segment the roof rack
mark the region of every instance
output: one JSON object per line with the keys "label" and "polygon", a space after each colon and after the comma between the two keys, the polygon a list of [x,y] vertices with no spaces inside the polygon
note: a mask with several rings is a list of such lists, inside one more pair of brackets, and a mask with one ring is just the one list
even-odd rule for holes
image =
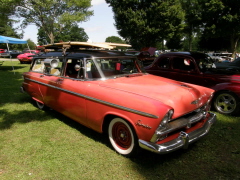
{"label": "roof rack", "polygon": [[76,50],[83,49],[110,49],[108,50],[113,49],[117,47],[130,47],[132,46],[128,44],[114,43],[104,42],[100,43],[86,42],[77,42],[71,41],[73,42],[63,42],[51,44],[40,46],[42,47],[39,47],[40,50],[49,49],[72,49]]}

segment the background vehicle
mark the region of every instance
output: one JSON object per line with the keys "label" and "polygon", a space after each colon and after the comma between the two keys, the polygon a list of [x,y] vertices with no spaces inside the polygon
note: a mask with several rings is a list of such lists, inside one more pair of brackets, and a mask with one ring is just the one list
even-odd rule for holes
{"label": "background vehicle", "polygon": [[213,103],[216,110],[221,113],[230,115],[238,115],[240,112],[240,74],[236,74],[236,72],[224,69],[220,69],[216,68],[213,60],[207,55],[202,53],[192,52],[172,52],[160,55],[153,63],[145,68],[148,73],[172,79],[179,81],[186,82],[203,86],[211,88],[216,91],[214,96]]}
{"label": "background vehicle", "polygon": [[22,52],[17,50],[11,50],[7,51],[3,53],[0,54],[0,57],[9,58],[10,58],[11,55],[12,58],[16,58],[18,55],[22,54]]}
{"label": "background vehicle", "polygon": [[216,67],[216,68],[221,69],[225,69],[239,72],[240,74],[240,57],[231,62],[224,62],[218,63],[214,63]]}
{"label": "background vehicle", "polygon": [[0,54],[5,52],[5,50],[4,49],[0,49]]}
{"label": "background vehicle", "polygon": [[34,56],[30,71],[23,74],[24,78],[21,89],[30,95],[40,109],[49,107],[90,128],[98,132],[108,134],[109,140],[113,148],[119,153],[125,156],[135,155],[139,147],[156,153],[163,154],[185,147],[207,134],[211,126],[216,120],[215,114],[208,112],[210,107],[210,102],[214,91],[208,88],[197,86],[147,74],[138,59],[132,56],[125,56],[122,52],[101,50],[78,50],[84,47],[97,48],[106,46],[108,48],[113,45],[108,43],[102,45],[94,43],[72,42],[58,43],[50,45],[46,45],[44,49],[55,49],[55,51],[39,53]]}
{"label": "background vehicle", "polygon": [[32,61],[32,56],[40,52],[39,50],[25,50],[23,54],[19,54],[17,57],[17,58],[20,62],[21,64],[26,63],[31,63]]}
{"label": "background vehicle", "polygon": [[220,53],[208,53],[209,56],[216,62],[222,62],[227,60],[232,61],[233,60],[232,55],[232,53],[226,53],[228,52],[222,53],[224,52]]}

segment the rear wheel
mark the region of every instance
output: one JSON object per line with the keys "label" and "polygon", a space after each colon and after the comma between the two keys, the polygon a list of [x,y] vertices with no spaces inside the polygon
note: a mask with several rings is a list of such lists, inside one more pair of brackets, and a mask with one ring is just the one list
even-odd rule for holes
{"label": "rear wheel", "polygon": [[120,154],[127,157],[131,156],[136,155],[138,147],[136,135],[134,131],[128,123],[124,120],[120,118],[114,118],[110,123],[108,129],[108,134],[110,142],[114,149]]}
{"label": "rear wheel", "polygon": [[239,114],[240,109],[239,98],[234,94],[230,92],[221,92],[216,95],[213,102],[214,104],[215,109],[219,112],[223,114],[230,115],[235,115]]}

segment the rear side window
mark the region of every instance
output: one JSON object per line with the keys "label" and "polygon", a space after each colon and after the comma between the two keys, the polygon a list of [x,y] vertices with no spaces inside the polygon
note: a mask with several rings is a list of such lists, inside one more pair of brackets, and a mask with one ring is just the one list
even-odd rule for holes
{"label": "rear side window", "polygon": [[55,66],[50,66],[51,63],[46,65],[44,62],[45,59],[35,59],[32,66],[32,71],[41,73],[53,75],[60,76],[62,70],[62,66],[63,66],[62,60],[58,59],[54,59],[56,63],[55,62]]}
{"label": "rear side window", "polygon": [[159,67],[161,68],[168,69],[170,66],[170,61],[168,57],[163,57],[165,58],[161,58],[158,64]]}
{"label": "rear side window", "polygon": [[32,71],[39,72],[40,73],[44,73],[45,70],[44,59],[35,59],[35,60],[32,67]]}
{"label": "rear side window", "polygon": [[174,57],[172,60],[173,69],[184,71],[193,71],[195,69],[193,61],[189,58],[184,58]]}

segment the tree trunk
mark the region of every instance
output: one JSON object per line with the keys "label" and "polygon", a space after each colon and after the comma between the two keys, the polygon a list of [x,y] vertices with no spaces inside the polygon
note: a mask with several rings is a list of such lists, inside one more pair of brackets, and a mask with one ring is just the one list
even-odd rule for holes
{"label": "tree trunk", "polygon": [[50,44],[53,44],[54,42],[54,37],[53,32],[50,32],[48,35],[48,36],[50,40]]}
{"label": "tree trunk", "polygon": [[235,60],[236,50],[238,45],[239,37],[235,38],[234,34],[232,37],[231,35],[231,48],[232,56]]}

